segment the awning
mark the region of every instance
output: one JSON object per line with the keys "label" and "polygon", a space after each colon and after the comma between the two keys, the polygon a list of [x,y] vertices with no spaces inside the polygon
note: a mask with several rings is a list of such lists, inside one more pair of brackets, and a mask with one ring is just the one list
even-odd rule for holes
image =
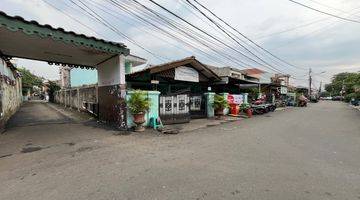
{"label": "awning", "polygon": [[54,28],[49,25],[42,25],[35,21],[29,21],[17,16],[9,16],[5,13],[0,11],[0,53],[6,56],[24,58],[36,60],[45,61],[56,63],[69,64],[74,65],[74,67],[81,66],[88,66],[93,67],[117,55],[121,54],[128,55],[130,51],[124,44],[107,41],[93,37],[89,37],[82,34],[77,34],[73,32],[68,32],[61,28]]}

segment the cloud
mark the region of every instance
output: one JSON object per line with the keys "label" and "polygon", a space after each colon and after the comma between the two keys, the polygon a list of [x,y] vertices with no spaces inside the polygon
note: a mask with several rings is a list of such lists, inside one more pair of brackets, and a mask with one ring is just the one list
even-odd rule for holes
{"label": "cloud", "polygon": [[[218,1],[214,0],[198,0],[201,2],[223,19],[251,38],[255,38],[292,28],[321,19],[325,20],[296,30],[262,39],[257,41],[263,46],[282,58],[294,64],[304,67],[311,67],[316,71],[328,70],[328,73],[323,77],[330,78],[333,74],[347,70],[357,70],[360,63],[358,43],[359,45],[360,35],[355,33],[360,32],[360,26],[354,23],[341,21],[304,8],[285,0],[253,0],[249,1],[227,0]],[[149,53],[86,16],[67,0],[58,1],[54,0],[46,0],[48,2],[94,29],[96,33],[67,17],[62,13],[53,9],[42,0],[1,0],[0,9],[12,15],[20,15],[29,20],[36,20],[43,24],[50,24],[55,27],[60,27],[77,32],[95,36],[109,40],[125,43],[131,49],[131,53],[147,58],[150,62],[155,64],[163,61],[156,59]],[[194,54],[203,61],[209,64],[238,66],[229,60],[216,55],[213,51],[230,53],[214,42],[211,49],[201,48],[213,56],[211,58],[192,48],[178,41],[169,39],[158,30],[151,28],[137,21],[116,7],[107,3],[103,0],[85,0],[90,7],[95,4],[106,5],[108,10],[119,17],[109,16],[93,6],[96,11],[117,27],[120,31],[127,35],[147,49],[158,55],[172,59],[177,59]],[[210,34],[226,39],[221,33],[208,26],[208,22],[201,20],[184,6],[184,0],[158,0],[158,2],[205,30]],[[308,1],[305,4],[343,16],[356,13],[360,3],[356,0],[329,0],[324,3],[334,8],[324,6]],[[33,62],[26,60],[18,60],[21,64],[38,74],[50,78],[55,78],[59,75],[57,69],[41,62]],[[306,71],[298,69],[288,69],[282,66],[277,66],[283,70],[292,72],[301,77]],[[155,10],[162,11],[147,1],[139,1]],[[246,53],[242,48],[232,42],[232,46]],[[231,53],[232,56],[241,58],[236,53]],[[159,24],[159,28],[166,28],[166,26]],[[166,16],[171,17],[164,12],[160,12]],[[180,40],[187,40],[183,36]],[[357,14],[350,17],[356,18]],[[306,80],[301,83],[306,85]]]}

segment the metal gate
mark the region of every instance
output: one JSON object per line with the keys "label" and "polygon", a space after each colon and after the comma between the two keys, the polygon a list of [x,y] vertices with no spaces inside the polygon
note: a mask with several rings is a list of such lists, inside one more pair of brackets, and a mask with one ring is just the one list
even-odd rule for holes
{"label": "metal gate", "polygon": [[160,96],[159,105],[159,109],[160,117],[162,121],[163,124],[185,123],[190,121],[189,99],[189,95],[185,94],[180,94],[182,95],[162,95]]}
{"label": "metal gate", "polygon": [[190,110],[191,118],[205,118],[206,116],[206,103],[205,96],[203,95],[191,95],[190,98]]}

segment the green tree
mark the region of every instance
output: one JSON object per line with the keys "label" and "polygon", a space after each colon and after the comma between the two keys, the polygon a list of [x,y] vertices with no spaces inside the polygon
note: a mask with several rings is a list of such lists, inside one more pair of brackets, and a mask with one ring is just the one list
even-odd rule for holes
{"label": "green tree", "polygon": [[53,81],[49,81],[48,83],[49,91],[48,89],[49,100],[50,102],[54,102],[55,98],[55,92],[60,90],[61,88],[57,83]]}
{"label": "green tree", "polygon": [[332,96],[336,96],[341,94],[342,90],[344,92],[343,95],[345,96],[345,100],[348,101],[354,98],[358,99],[360,96],[360,89],[359,91],[360,85],[360,73],[349,73],[345,72],[347,73],[342,73],[336,74],[333,78],[331,83],[326,85],[325,86],[325,90],[331,94]]}
{"label": "green tree", "polygon": [[325,85],[325,90],[329,92],[330,94],[334,96],[339,95],[343,88],[343,86],[345,90],[345,94],[349,94],[355,92],[355,89],[360,86],[360,73],[352,73],[344,72],[346,73],[341,73],[337,74],[333,77],[332,82],[329,84]]}
{"label": "green tree", "polygon": [[22,77],[22,85],[24,89],[30,89],[32,91],[33,86],[36,86],[41,87],[43,84],[43,78],[37,76],[33,74],[28,70],[24,68],[18,68],[18,71],[21,73]]}

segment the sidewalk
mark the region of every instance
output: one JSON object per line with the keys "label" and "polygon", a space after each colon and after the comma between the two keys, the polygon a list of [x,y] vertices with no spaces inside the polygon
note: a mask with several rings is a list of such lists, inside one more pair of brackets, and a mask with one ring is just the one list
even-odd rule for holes
{"label": "sidewalk", "polygon": [[240,121],[244,119],[244,117],[236,117],[226,116],[222,119],[205,119],[207,118],[201,119],[192,119],[189,123],[179,124],[169,125],[165,125],[163,132],[163,133],[168,134],[175,134],[180,133],[189,132],[208,127],[215,126],[225,123],[233,122],[236,121]]}
{"label": "sidewalk", "polygon": [[[165,126],[162,132],[166,134],[176,134],[180,133],[189,132],[208,127],[215,126],[225,123],[237,121],[241,121],[247,118],[247,116],[246,115],[242,115],[239,117],[225,116],[224,119],[205,119],[193,119],[188,123],[181,124],[165,125]],[[275,110],[275,112],[280,111],[285,111],[289,109],[292,109],[294,107],[280,107]]]}

